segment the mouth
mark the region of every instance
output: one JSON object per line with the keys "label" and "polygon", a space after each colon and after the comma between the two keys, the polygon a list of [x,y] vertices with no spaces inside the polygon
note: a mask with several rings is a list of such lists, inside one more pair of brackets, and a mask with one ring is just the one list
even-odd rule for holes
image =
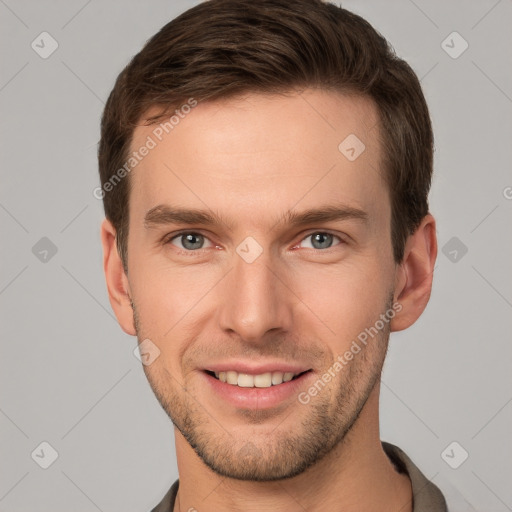
{"label": "mouth", "polygon": [[285,372],[279,371],[267,372],[256,374],[243,373],[232,370],[216,372],[208,370],[205,370],[207,374],[221,382],[237,387],[244,388],[268,388],[278,386],[291,381],[298,379],[312,370],[308,370],[296,373],[292,372]]}
{"label": "mouth", "polygon": [[314,380],[316,375],[313,369],[300,363],[292,363],[281,361],[272,361],[256,363],[238,360],[213,363],[208,367],[202,369],[203,382],[209,391],[214,402],[220,400],[219,404],[229,404],[237,410],[269,410],[275,408],[283,409],[287,405],[291,405],[298,394]]}

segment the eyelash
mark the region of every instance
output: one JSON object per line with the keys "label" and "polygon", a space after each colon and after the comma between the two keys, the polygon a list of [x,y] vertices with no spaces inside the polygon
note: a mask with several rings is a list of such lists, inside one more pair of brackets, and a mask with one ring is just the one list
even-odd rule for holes
{"label": "eyelash", "polygon": [[[332,231],[321,231],[318,230],[307,233],[298,243],[299,244],[294,244],[294,248],[308,238],[316,234],[325,234],[330,235],[339,240],[339,243],[325,249],[319,249],[311,248],[317,252],[327,252],[333,249],[339,245],[343,245],[347,243],[341,236],[331,232]],[[198,231],[181,231],[173,234],[164,238],[163,243],[165,245],[171,244],[173,246],[172,241],[181,237],[185,235],[193,234],[194,235],[200,235],[213,244],[213,242],[205,235]],[[193,250],[189,250],[178,248],[180,247],[175,246],[178,253],[188,255],[193,255],[201,252],[209,248]]]}

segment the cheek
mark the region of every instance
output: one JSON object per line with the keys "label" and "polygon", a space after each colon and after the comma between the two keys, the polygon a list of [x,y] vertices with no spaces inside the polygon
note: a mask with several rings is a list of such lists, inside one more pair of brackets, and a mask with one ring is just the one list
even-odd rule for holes
{"label": "cheek", "polygon": [[363,331],[373,325],[386,308],[390,293],[389,274],[377,263],[373,265],[367,264],[363,266],[340,266],[336,271],[331,268],[320,269],[313,275],[296,276],[295,283],[298,287],[297,294],[311,313],[304,312],[309,319],[308,324],[314,322],[318,324],[317,333],[324,332],[326,342],[329,338],[331,347],[336,353],[343,352],[350,343]]}
{"label": "cheek", "polygon": [[204,310],[208,293],[212,289],[222,276],[222,272],[214,270],[212,267],[191,265],[187,267],[176,268],[163,260],[145,258],[145,263],[134,258],[133,263],[134,272],[131,274],[130,285],[137,308],[140,322],[146,336],[164,340],[167,346],[167,339],[175,337],[192,323],[196,323]]}

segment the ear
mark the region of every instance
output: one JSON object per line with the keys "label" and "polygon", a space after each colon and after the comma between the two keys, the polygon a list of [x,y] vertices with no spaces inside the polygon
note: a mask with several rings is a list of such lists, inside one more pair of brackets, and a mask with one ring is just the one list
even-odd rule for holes
{"label": "ear", "polygon": [[121,258],[118,252],[116,242],[116,231],[112,224],[109,220],[105,219],[101,226],[101,239],[103,250],[103,264],[110,303],[120,325],[123,330],[128,334],[135,336],[136,332],[134,322],[133,310],[131,305],[128,279],[124,270]]}
{"label": "ear", "polygon": [[410,327],[420,316],[424,310],[430,298],[433,278],[433,272],[437,254],[437,241],[435,220],[431,214],[426,214],[421,223],[414,233],[408,237],[405,247],[403,260],[397,268],[395,283],[394,303],[400,304],[401,308],[391,322],[391,331],[399,331]]}

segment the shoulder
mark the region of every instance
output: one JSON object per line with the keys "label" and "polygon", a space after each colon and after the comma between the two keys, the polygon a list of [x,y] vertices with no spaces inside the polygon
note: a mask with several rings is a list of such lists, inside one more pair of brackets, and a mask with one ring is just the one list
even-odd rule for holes
{"label": "shoulder", "polygon": [[433,482],[428,479],[412,461],[403,450],[396,446],[386,442],[382,442],[383,448],[388,457],[394,465],[398,472],[405,473],[409,476],[411,483],[413,495],[413,512],[448,512],[445,498],[441,491]]}
{"label": "shoulder", "polygon": [[161,501],[150,511],[152,512],[173,512],[175,500],[179,485],[179,480],[176,480],[172,485]]}

